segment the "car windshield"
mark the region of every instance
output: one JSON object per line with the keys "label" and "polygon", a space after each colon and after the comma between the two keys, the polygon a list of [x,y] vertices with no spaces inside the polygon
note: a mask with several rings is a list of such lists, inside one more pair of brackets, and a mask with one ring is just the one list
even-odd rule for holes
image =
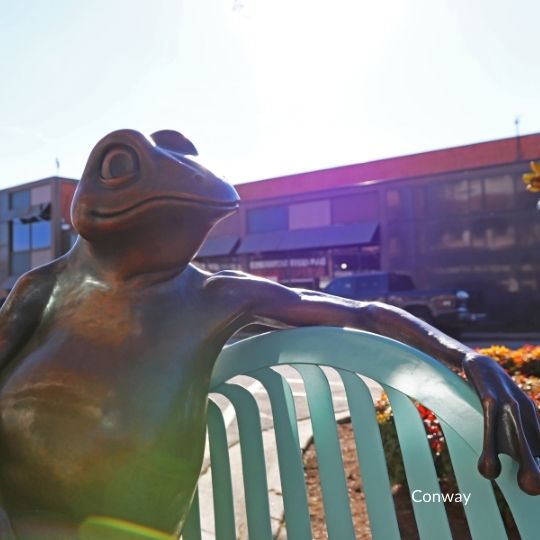
{"label": "car windshield", "polygon": [[410,276],[402,274],[389,274],[389,291],[393,292],[396,291],[406,291],[415,289],[414,285]]}

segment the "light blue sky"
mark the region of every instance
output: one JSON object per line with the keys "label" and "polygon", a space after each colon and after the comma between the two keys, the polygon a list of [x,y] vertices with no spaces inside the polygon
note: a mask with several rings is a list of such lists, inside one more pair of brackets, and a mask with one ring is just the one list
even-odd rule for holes
{"label": "light blue sky", "polygon": [[145,132],[168,128],[182,131],[198,146],[201,162],[234,183],[515,135],[514,116],[521,115],[521,133],[540,132],[540,2],[536,0],[388,0],[381,2],[358,0],[0,0],[0,188],[55,174],[55,157],[59,157],[61,175],[79,177],[91,148],[106,132],[127,126]]}

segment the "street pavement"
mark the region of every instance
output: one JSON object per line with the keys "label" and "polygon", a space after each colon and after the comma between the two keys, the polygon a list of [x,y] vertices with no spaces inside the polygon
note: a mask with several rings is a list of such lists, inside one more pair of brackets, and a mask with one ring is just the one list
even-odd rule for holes
{"label": "street pavement", "polygon": [[482,333],[477,332],[473,333],[466,333],[462,336],[461,341],[471,348],[479,348],[488,347],[491,345],[503,345],[512,349],[521,347],[521,346],[526,344],[533,345],[540,345],[540,332],[498,332]]}

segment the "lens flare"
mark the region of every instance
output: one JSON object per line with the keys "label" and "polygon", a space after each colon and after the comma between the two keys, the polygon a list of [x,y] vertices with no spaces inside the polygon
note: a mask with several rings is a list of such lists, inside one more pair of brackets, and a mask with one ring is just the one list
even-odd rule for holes
{"label": "lens flare", "polygon": [[144,526],[118,519],[105,516],[91,516],[82,523],[79,528],[79,540],[175,540],[175,536]]}

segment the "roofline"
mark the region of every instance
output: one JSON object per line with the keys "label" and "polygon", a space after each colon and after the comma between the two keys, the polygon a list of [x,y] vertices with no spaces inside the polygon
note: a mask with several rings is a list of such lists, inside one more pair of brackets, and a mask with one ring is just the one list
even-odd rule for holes
{"label": "roofline", "polygon": [[[368,183],[435,175],[528,161],[540,157],[540,132],[515,137],[511,137],[469,144],[386,158],[360,163],[345,165],[259,180],[235,185],[242,199],[247,200],[276,197]],[[519,160],[517,155],[518,141],[520,152]],[[268,190],[263,198],[261,190]]]}
{"label": "roofline", "polygon": [[18,184],[5,188],[1,189],[0,193],[7,192],[17,191],[30,188],[54,181],[68,182],[69,183],[78,184],[79,180],[71,178],[58,176],[51,176]]}

